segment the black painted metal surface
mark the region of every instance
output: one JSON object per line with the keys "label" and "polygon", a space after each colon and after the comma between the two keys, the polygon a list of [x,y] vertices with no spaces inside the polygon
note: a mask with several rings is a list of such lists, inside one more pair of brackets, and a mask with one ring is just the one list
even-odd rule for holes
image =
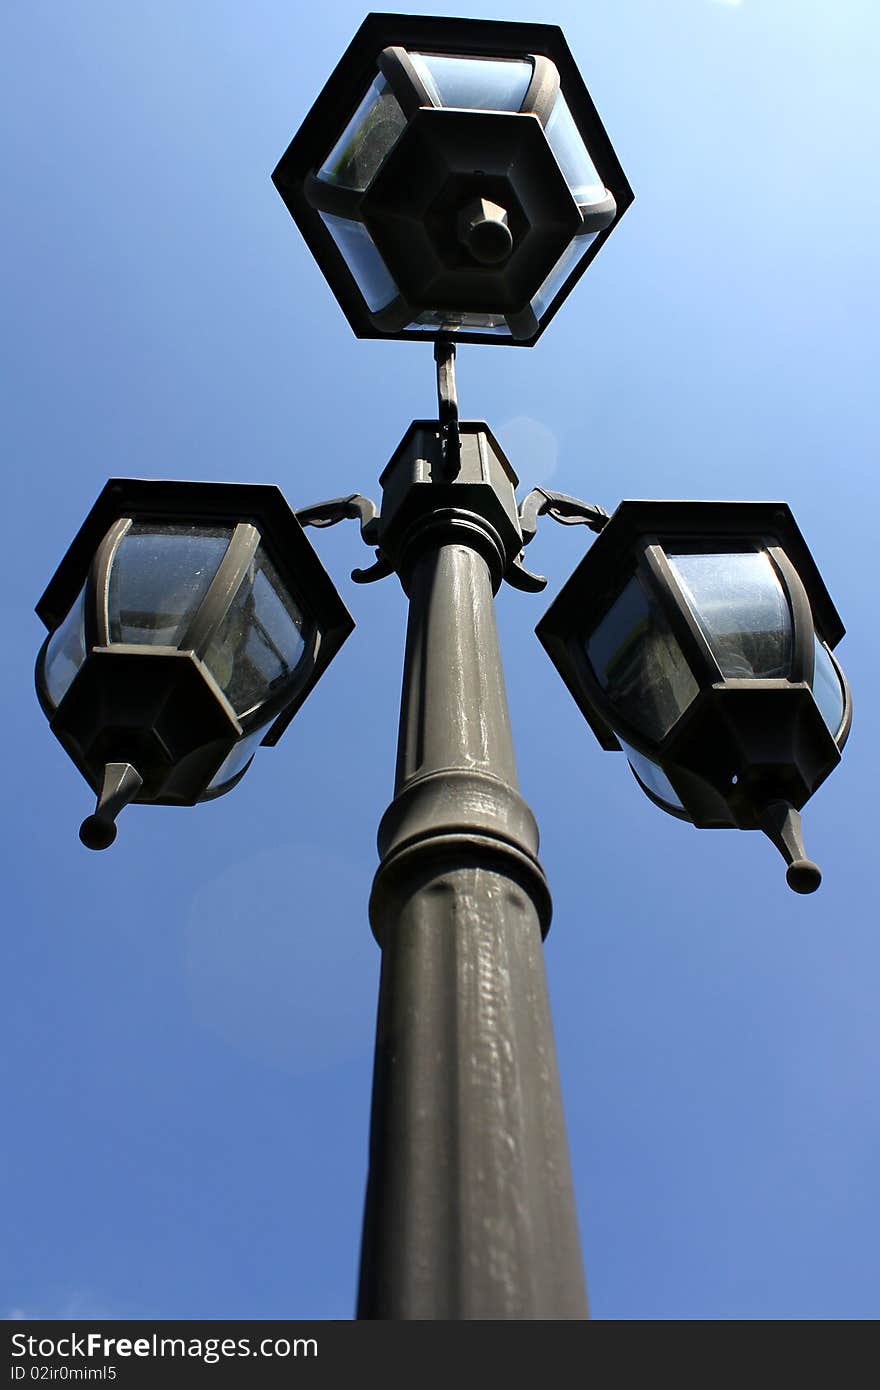
{"label": "black painted metal surface", "polygon": [[[366,1201],[358,1316],[387,1319],[576,1319],[588,1316],[541,943],[550,919],[550,897],[537,856],[538,827],[518,788],[492,597],[510,553],[488,562],[498,538],[497,514],[515,513],[514,480],[494,471],[494,489],[471,478],[466,451],[459,482],[449,484],[437,430],[434,457],[414,461],[412,451],[432,453],[426,421],[382,478],[401,512],[409,504],[394,488],[401,472],[442,476],[443,524],[429,495],[406,529],[388,532],[410,602],[395,795],[378,833],[381,859],[371,900],[371,922],[383,952],[375,1067],[369,1178]],[[495,508],[480,505],[491,490]],[[425,481],[410,486],[432,494]]]}

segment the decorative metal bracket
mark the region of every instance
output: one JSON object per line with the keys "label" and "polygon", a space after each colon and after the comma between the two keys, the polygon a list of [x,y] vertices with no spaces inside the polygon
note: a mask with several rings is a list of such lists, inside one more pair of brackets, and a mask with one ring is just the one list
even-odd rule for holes
{"label": "decorative metal bracket", "polygon": [[[524,548],[532,541],[537,531],[538,518],[544,514],[564,525],[585,525],[595,532],[601,531],[609,519],[609,514],[600,506],[586,503],[581,500],[562,493],[554,492],[539,486],[533,489],[523,501],[519,509],[519,520]],[[504,579],[514,587],[527,592],[539,592],[546,587],[547,581],[546,577],[531,572],[523,564],[523,550],[509,567]]]}
{"label": "decorative metal bracket", "polygon": [[378,509],[371,500],[359,494],[353,494],[348,496],[331,499],[296,511],[295,516],[301,526],[329,527],[345,519],[356,519],[360,521],[362,539],[368,545],[376,545]]}
{"label": "decorative metal bracket", "polygon": [[[301,526],[328,527],[347,519],[359,520],[362,540],[369,546],[376,546],[378,538],[379,513],[375,503],[360,494],[353,494],[346,497],[334,498],[297,511],[295,515]],[[359,583],[369,583],[394,573],[392,567],[381,551],[377,549],[375,563],[364,569],[356,568],[351,573],[352,581]]]}
{"label": "decorative metal bracket", "polygon": [[509,585],[521,591],[531,593],[539,593],[547,586],[547,577],[528,570],[523,563],[523,551],[513,559],[503,577]]}
{"label": "decorative metal bracket", "polygon": [[547,515],[561,524],[570,525],[584,524],[597,533],[601,531],[609,519],[609,514],[600,506],[586,503],[579,499],[538,486],[529,493],[520,506],[519,514],[524,546],[529,544],[536,534],[538,516]]}

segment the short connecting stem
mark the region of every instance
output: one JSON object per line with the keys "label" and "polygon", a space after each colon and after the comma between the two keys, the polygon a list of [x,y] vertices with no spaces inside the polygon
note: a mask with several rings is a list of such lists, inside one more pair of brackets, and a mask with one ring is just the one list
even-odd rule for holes
{"label": "short connecting stem", "polygon": [[461,451],[459,429],[459,416],[455,372],[455,346],[450,340],[439,338],[434,343],[434,357],[437,367],[438,412],[443,442],[443,450],[446,474],[451,481],[459,474]]}

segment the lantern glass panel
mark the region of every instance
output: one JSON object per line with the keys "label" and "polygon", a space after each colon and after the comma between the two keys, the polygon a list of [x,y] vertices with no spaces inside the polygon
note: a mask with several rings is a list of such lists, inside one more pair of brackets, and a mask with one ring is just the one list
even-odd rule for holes
{"label": "lantern glass panel", "polygon": [[793,637],[791,613],[785,591],[767,551],[735,553],[668,554],[669,561],[724,676],[728,678],[788,678],[791,674]]}
{"label": "lantern glass panel", "polygon": [[365,190],[385,157],[406,127],[405,115],[384,77],[379,76],[369,89],[356,112],[320,170],[319,177],[327,182],[356,190]]}
{"label": "lantern glass panel", "polygon": [[206,793],[211,793],[219,790],[242,772],[254,754],[265,733],[265,725],[241,739],[236,743],[214,776],[206,789]]}
{"label": "lantern glass panel", "polygon": [[575,237],[566,248],[533,299],[532,304],[533,311],[538,318],[542,316],[565,281],[586,253],[598,234],[596,232]]}
{"label": "lantern glass panel", "polygon": [[595,203],[605,198],[606,190],[589,154],[566,101],[560,90],[545,129],[545,134],[575,200],[580,206]]}
{"label": "lantern glass panel", "polygon": [[219,566],[232,534],[232,528],[150,523],[135,523],[126,532],[117,548],[111,564],[107,597],[107,617],[110,642],[175,646],[181,641]]}
{"label": "lantern glass panel", "polygon": [[668,778],[660,766],[627,744],[622,740],[618,740],[630,764],[643,784],[660,800],[678,810],[683,810],[681,802]]}
{"label": "lantern glass panel", "polygon": [[204,661],[238,716],[244,716],[270,698],[293,674],[305,650],[305,616],[288,593],[264,549],[260,546],[228,612],[205,651]]}
{"label": "lantern glass panel", "polygon": [[650,602],[638,576],[633,575],[587,640],[587,653],[596,676],[612,704],[631,726],[653,739],[662,739],[698,693],[697,683],[663,613]]}
{"label": "lantern glass panel", "polygon": [[56,708],[66,693],[86,656],[84,613],[85,585],[68,614],[52,635],[47,645],[44,666],[44,680],[49,699]]}
{"label": "lantern glass panel", "polygon": [[844,695],[840,679],[828,649],[815,637],[815,665],[812,685],[814,697],[824,720],[832,735],[836,738],[840,731],[844,716]]}
{"label": "lantern glass panel", "polygon": [[413,52],[409,55],[420,78],[438,105],[445,107],[519,112],[530,82],[533,68],[531,62],[522,60],[478,58]]}
{"label": "lantern glass panel", "polygon": [[365,225],[360,222],[321,212],[321,218],[331,235],[352,274],[369,309],[373,312],[388,305],[398,295],[398,289]]}

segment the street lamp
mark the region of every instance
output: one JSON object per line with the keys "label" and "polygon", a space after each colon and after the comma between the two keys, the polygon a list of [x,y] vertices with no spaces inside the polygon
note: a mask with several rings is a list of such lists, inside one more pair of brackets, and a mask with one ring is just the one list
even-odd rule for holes
{"label": "street lamp", "polygon": [[555,26],[373,14],[364,22],[273,174],[274,182],[358,337],[430,338],[454,332],[457,341],[533,344],[633,200],[630,188],[560,30]]}
{"label": "street lamp", "polygon": [[672,502],[622,502],[537,628],[538,635],[605,750],[623,750],[643,791],[665,810],[700,827],[760,828],[774,841],[788,863],[787,880],[796,892],[812,892],[820,885],[820,870],[803,854],[799,810],[838,762],[851,725],[851,703],[847,683],[830,650],[843,636],[843,625],[787,505],[776,503]]}
{"label": "street lamp", "polygon": [[79,834],[89,849],[104,849],[114,842],[116,815],[130,801],[188,806],[226,793],[242,778],[260,743],[274,745],[352,628],[354,623],[278,489],[266,486],[113,479],[106,484],[36,608],[49,631],[37,661],[36,690],[54,733],[98,795],[97,811],[84,821]]}
{"label": "street lamp", "polygon": [[396,573],[409,601],[394,799],[382,819],[369,916],[382,961],[358,1312],[360,1318],[583,1319],[588,1311],[541,947],[552,913],[534,816],[520,795],[492,600],[502,582],[532,593],[547,583],[523,563],[541,515],[590,528],[599,538],[539,627],[540,635],[604,747],[624,749],[644,789],[663,807],[703,825],[762,826],[784,850],[794,888],[814,888],[818,872],[803,856],[796,812],[839,758],[849,723],[849,692],[831,653],[842,626],[787,508],[773,504],[624,503],[610,520],[603,508],[539,487],[517,504],[518,477],[486,422],[459,420],[454,367],[456,342],[532,345],[631,203],[632,194],[559,30],[552,26],[369,15],[272,176],[357,336],[432,341],[437,369],[438,418],[412,422],[381,476],[382,509],[356,494],[290,513],[275,489],[116,481],[104,491],[37,609],[51,631],[38,663],[38,690],[53,729],[100,797],[81,834],[94,847],[111,842],[113,814],[127,800],[191,803],[233,787],[257,741],[273,743],[350,630],[351,621],[301,530],[355,518],[375,561],[352,577],[365,584]]}

